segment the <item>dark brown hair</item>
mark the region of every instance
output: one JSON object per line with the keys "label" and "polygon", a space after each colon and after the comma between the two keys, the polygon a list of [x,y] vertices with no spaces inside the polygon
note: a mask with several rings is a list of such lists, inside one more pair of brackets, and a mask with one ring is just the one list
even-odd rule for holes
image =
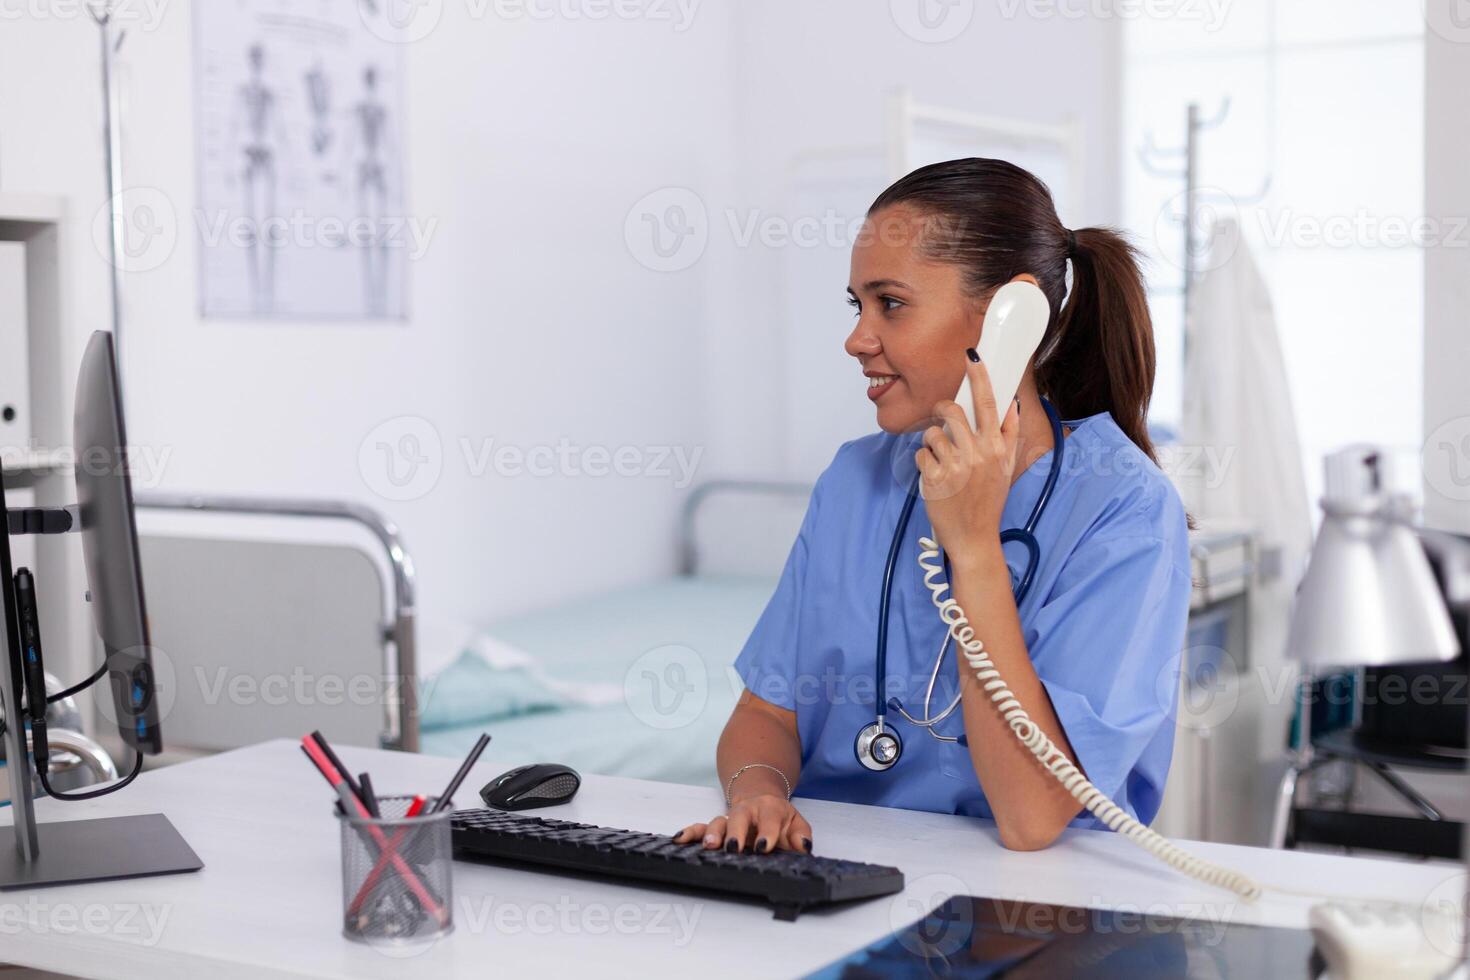
{"label": "dark brown hair", "polygon": [[[1153,331],[1136,249],[1114,230],[1095,226],[1070,232],[1060,223],[1050,191],[1040,179],[1013,164],[996,159],[968,158],[925,166],[885,189],[869,210],[869,217],[894,205],[907,205],[936,220],[928,222],[921,247],[929,257],[963,266],[967,291],[983,302],[999,287],[1024,272],[1034,276],[1050,302],[1052,316],[1035,361],[1037,386],[1065,418],[1079,418],[1108,411],[1122,431],[1153,460],[1157,458],[1145,423],[1156,370]],[[1068,295],[1065,278],[1068,258],[1073,264],[1072,290]]]}

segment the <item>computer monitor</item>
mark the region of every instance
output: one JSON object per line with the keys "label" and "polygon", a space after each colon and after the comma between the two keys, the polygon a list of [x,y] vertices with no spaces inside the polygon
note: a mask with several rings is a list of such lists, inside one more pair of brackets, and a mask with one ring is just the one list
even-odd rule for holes
{"label": "computer monitor", "polygon": [[[103,645],[117,725],[125,743],[141,756],[162,751],[120,394],[112,334],[98,330],[86,346],[78,379],[74,416],[76,508],[31,511],[41,534],[53,530],[80,530],[92,614]],[[22,640],[9,543],[12,523],[5,499],[5,474],[0,466],[0,596],[3,606],[8,669],[0,678],[0,699],[6,718],[5,742],[13,816],[14,848],[0,847],[0,889],[181,872],[200,869],[203,863],[162,814],[37,822],[24,720],[19,709],[23,685]],[[44,697],[44,692],[30,691],[29,698]],[[42,591],[49,583],[35,577]]]}
{"label": "computer monitor", "polygon": [[118,728],[123,741],[140,753],[157,754],[162,749],[136,529],[124,423],[111,333],[97,330],[90,339],[82,358],[74,406],[75,478],[81,539],[94,623],[103,644]]}

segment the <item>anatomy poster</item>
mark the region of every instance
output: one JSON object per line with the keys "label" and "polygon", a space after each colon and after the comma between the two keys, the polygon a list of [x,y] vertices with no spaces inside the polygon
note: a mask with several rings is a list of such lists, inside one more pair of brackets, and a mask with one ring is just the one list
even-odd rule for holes
{"label": "anatomy poster", "polygon": [[193,218],[199,243],[199,294],[203,315],[210,317],[385,320],[405,319],[407,267],[427,246],[428,230],[404,211],[402,48],[379,24],[376,0],[211,0],[195,5],[198,188]]}

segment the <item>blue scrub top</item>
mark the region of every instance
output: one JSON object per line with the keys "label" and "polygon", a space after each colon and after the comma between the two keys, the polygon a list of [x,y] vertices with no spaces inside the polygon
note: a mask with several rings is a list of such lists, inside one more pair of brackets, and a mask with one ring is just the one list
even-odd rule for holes
{"label": "blue scrub top", "polygon": [[[1077,758],[1089,779],[1121,807],[1148,824],[1159,808],[1172,753],[1180,658],[1187,622],[1191,580],[1185,510],[1171,482],[1105,413],[1071,422],[1056,490],[1035,531],[1041,555],[1030,592],[1019,609],[1027,650]],[[775,591],[734,665],[749,691],[796,714],[803,754],[797,796],[988,817],[992,814],[965,747],[943,743],[889,711],[905,747],[900,761],[888,772],[869,772],[855,759],[854,738],[875,716],[875,642],[885,560],[912,475],[921,433],[896,436],[881,432],[843,444],[814,487],[804,520]],[[885,699],[897,696],[912,715],[922,718],[924,691],[945,632],[917,563],[919,536],[934,536],[921,498],[907,530],[894,574]],[[1002,528],[1023,527],[1043,485],[1054,455],[1049,452],[1031,464],[1013,484],[1003,511]],[[954,645],[949,646],[932,703],[936,715],[958,691]],[[1026,562],[1022,547],[1006,546],[1014,581]],[[937,728],[949,736],[964,731],[959,710]],[[1085,810],[1072,824],[1099,826]]]}

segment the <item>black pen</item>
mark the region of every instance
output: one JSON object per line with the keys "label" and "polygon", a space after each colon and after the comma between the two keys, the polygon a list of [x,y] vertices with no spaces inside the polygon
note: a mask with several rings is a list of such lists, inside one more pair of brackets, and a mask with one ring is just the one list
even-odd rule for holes
{"label": "black pen", "polygon": [[478,740],[445,790],[440,796],[431,812],[438,812],[451,804],[452,797],[466,776],[490,741],[490,735],[482,733]]}
{"label": "black pen", "polygon": [[319,730],[314,730],[309,736],[321,750],[323,754],[330,763],[341,775],[354,796],[362,800],[362,792],[349,770],[345,767],[323,735]]}
{"label": "black pen", "polygon": [[363,800],[372,817],[381,819],[381,813],[378,800],[372,786],[371,776],[366,772],[362,772],[358,778],[358,783],[361,790]]}

